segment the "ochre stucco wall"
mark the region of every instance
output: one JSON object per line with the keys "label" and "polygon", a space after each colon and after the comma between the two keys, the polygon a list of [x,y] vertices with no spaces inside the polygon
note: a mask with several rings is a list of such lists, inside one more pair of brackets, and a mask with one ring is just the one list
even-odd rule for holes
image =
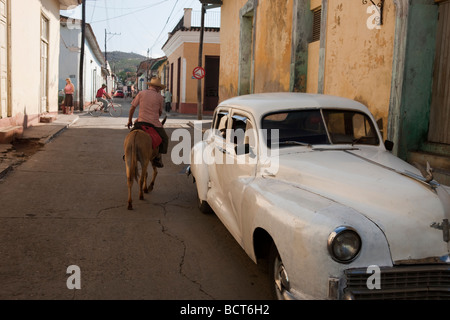
{"label": "ochre stucco wall", "polygon": [[324,85],[324,93],[346,97],[357,100],[367,105],[377,120],[383,118],[384,135],[386,136],[387,119],[389,110],[389,103],[391,86],[395,25],[395,9],[393,1],[385,1],[383,17],[383,24],[380,29],[369,29],[367,23],[371,14],[366,12],[370,3],[362,6],[361,2],[351,2],[347,0],[329,0],[326,36],[326,55]]}
{"label": "ochre stucco wall", "polygon": [[220,70],[219,93],[219,101],[222,101],[237,95],[238,91],[239,69],[239,52],[240,30],[240,10],[248,0],[224,0],[221,9],[221,29]]}
{"label": "ochre stucco wall", "polygon": [[[280,91],[289,91],[290,80],[291,46],[293,0],[280,0],[274,1],[258,0],[256,25],[253,27],[256,32],[254,57],[253,88],[253,93]],[[246,4],[247,0],[223,1],[221,12],[221,54],[219,96],[220,102],[238,94],[239,72],[240,10]]]}
{"label": "ochre stucco wall", "polygon": [[[192,79],[193,71],[198,65],[199,43],[185,43],[183,51],[184,53],[184,57],[186,60],[186,103],[193,103],[197,104],[197,96],[198,80]],[[203,53],[202,66],[205,67],[205,56],[220,56],[220,44],[209,44],[205,43],[203,49]],[[204,86],[204,80],[202,80],[202,96],[203,98]]]}
{"label": "ochre stucco wall", "polygon": [[[173,95],[172,100],[174,109],[176,103],[193,105],[197,106],[197,92],[198,80],[192,79],[193,71],[198,65],[199,43],[189,43],[185,42],[180,46],[168,57],[169,65],[173,65],[173,89],[172,91]],[[202,65],[205,66],[205,56],[220,56],[220,44],[215,44],[205,43],[203,49],[203,58]],[[178,59],[181,58],[180,83],[180,95],[177,94],[178,87],[177,83],[178,71]],[[202,85],[202,96],[203,98],[204,85]]]}
{"label": "ochre stucco wall", "polygon": [[255,54],[254,93],[267,92],[285,92],[289,91],[290,83],[290,71],[292,43],[291,39],[293,15],[293,0],[280,0],[274,1],[267,0],[259,2],[256,27]]}

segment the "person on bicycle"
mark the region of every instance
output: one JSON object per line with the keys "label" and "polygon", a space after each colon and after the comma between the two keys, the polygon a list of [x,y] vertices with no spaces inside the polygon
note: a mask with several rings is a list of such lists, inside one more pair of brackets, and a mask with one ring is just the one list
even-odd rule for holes
{"label": "person on bicycle", "polygon": [[149,124],[155,129],[162,139],[162,143],[159,147],[159,154],[151,163],[160,169],[164,166],[161,159],[161,154],[167,154],[169,141],[168,135],[159,119],[163,111],[164,103],[164,98],[160,93],[162,89],[165,89],[165,85],[161,84],[160,78],[152,78],[150,82],[146,82],[149,86],[148,90],[144,90],[139,92],[132,102],[128,121],[128,128],[133,127],[132,117],[138,105],[139,107],[139,112],[138,117],[134,125],[136,127],[140,124]]}
{"label": "person on bicycle", "polygon": [[[106,88],[107,87],[104,83],[100,89],[98,89],[96,96],[97,101],[102,102],[103,104],[103,111],[106,112],[107,112],[108,106],[108,101],[106,100],[107,99],[110,100],[112,99],[110,95],[107,93]],[[104,99],[104,97],[107,98],[105,99]]]}

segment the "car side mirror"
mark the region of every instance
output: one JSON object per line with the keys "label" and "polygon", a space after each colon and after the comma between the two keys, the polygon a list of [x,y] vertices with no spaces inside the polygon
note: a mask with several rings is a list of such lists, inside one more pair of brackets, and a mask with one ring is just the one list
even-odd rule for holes
{"label": "car side mirror", "polygon": [[385,148],[389,151],[392,151],[394,146],[394,143],[392,141],[386,140],[384,144],[385,144]]}

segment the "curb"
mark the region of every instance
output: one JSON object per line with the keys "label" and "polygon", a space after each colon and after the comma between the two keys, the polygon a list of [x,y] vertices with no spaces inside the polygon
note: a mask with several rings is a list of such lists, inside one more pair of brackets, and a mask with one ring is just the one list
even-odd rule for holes
{"label": "curb", "polygon": [[[38,141],[39,144],[43,145],[47,144],[62,133],[73,124],[79,120],[79,116],[77,115],[71,120],[60,124],[56,123],[43,124],[38,126],[31,127],[24,130],[22,137],[16,140],[33,140]],[[0,179],[4,178],[8,174],[13,171],[14,167],[19,161],[11,161],[7,160],[4,162],[0,162]],[[9,153],[13,149],[7,150],[3,153]]]}

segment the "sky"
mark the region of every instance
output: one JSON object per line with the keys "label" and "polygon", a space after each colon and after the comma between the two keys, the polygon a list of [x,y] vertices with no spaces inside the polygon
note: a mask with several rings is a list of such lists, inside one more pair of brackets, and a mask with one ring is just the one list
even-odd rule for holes
{"label": "sky", "polygon": [[[168,38],[168,33],[173,30],[184,14],[184,8],[193,8],[193,24],[200,25],[201,4],[199,0],[86,0],[86,22],[90,24],[94,32],[101,50],[105,51],[105,29],[106,31],[106,48],[108,52],[115,51],[131,52],[155,58],[165,55],[161,48]],[[206,16],[206,26],[220,26],[220,9],[208,9]],[[80,5],[72,10],[62,10],[61,15],[82,20],[82,6]]]}

